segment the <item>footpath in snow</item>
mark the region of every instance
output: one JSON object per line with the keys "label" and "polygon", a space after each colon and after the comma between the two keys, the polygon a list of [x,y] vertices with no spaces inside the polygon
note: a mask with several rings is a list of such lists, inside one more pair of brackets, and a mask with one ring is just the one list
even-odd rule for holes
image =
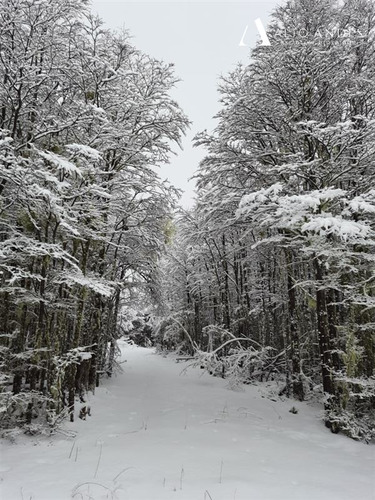
{"label": "footpath in snow", "polygon": [[[262,386],[245,386],[243,392],[229,390],[227,381],[213,377],[195,368],[182,373],[185,364],[157,355],[153,350],[129,346],[122,342],[124,373],[104,382],[90,402],[92,417],[63,425],[66,430],[77,432],[74,439],[58,434],[50,438],[18,436],[15,445],[4,440],[0,445],[0,499],[5,500],[97,500],[101,499],[158,500],[375,500],[375,447],[356,442],[340,435],[332,435],[319,420],[319,409],[291,401],[274,402],[262,396]],[[298,408],[298,415],[288,412],[293,405]]]}

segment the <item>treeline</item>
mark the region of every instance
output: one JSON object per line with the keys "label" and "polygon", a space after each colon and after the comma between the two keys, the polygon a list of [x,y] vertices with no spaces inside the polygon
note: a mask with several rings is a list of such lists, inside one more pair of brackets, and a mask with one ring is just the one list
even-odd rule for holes
{"label": "treeline", "polygon": [[374,346],[375,310],[375,4],[367,0],[336,2],[325,0],[294,0],[275,10],[267,32],[271,45],[255,47],[250,65],[238,67],[220,81],[219,89],[222,107],[217,116],[218,124],[213,134],[201,133],[195,143],[206,148],[207,154],[197,173],[197,200],[194,209],[181,214],[177,220],[174,244],[164,265],[169,272],[164,282],[164,295],[167,308],[158,339],[165,347],[208,352],[205,359],[229,375],[245,381],[254,378],[265,379],[276,373],[285,379],[285,386],[281,392],[302,400],[318,393],[324,403],[326,425],[334,432],[342,431],[357,439],[370,440],[375,434],[375,351]]}
{"label": "treeline", "polygon": [[157,279],[157,262],[164,245],[171,209],[176,199],[176,191],[158,178],[155,167],[167,161],[173,143],[178,143],[189,122],[168,93],[175,83],[172,66],[145,55],[130,44],[127,33],[114,33],[104,28],[100,20],[89,12],[86,0],[0,0],[0,348],[1,386],[0,425],[6,428],[36,422],[33,417],[45,415],[52,426],[67,412],[73,421],[75,398],[85,399],[85,392],[98,386],[100,373],[112,373],[117,339],[120,334],[121,307],[137,285],[156,295]]}

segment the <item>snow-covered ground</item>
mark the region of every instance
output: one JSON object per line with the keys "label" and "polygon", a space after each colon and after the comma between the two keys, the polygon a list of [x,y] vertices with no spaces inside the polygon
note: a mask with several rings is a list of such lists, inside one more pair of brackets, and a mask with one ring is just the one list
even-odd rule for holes
{"label": "snow-covered ground", "polygon": [[[77,432],[75,439],[59,434],[51,438],[18,436],[16,443],[1,442],[0,491],[2,500],[76,500],[91,499],[168,500],[369,500],[375,498],[375,447],[355,442],[341,435],[332,435],[319,420],[319,410],[302,403],[289,401],[274,402],[262,396],[262,387],[246,386],[243,392],[228,390],[227,381],[212,377],[198,369],[190,369],[182,374],[184,363],[155,354],[153,350],[127,346],[123,342],[124,373],[104,382],[90,402],[92,417],[63,425],[65,429]],[[298,408],[298,415],[288,412],[293,405]]]}

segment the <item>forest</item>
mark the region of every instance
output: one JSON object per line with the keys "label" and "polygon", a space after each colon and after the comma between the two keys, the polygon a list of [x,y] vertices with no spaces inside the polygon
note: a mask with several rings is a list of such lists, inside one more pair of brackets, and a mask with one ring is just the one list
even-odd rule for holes
{"label": "forest", "polygon": [[171,67],[144,54],[131,45],[126,33],[114,33],[106,30],[99,19],[91,14],[87,3],[80,0],[2,0],[0,16],[0,78],[2,83],[0,91],[1,231],[1,303],[0,307],[2,388],[2,425],[8,427],[20,422],[31,426],[36,413],[44,413],[52,426],[68,413],[73,420],[75,397],[84,400],[84,393],[97,387],[101,374],[111,375],[120,329],[122,303],[138,286],[154,295],[156,291],[157,264],[164,247],[169,222],[177,194],[174,188],[159,179],[154,167],[168,159],[173,143],[178,143],[188,124],[187,118],[168,93],[176,80]]}
{"label": "forest", "polygon": [[301,400],[318,396],[325,406],[325,424],[335,433],[341,431],[356,439],[370,440],[374,436],[375,394],[374,390],[375,264],[375,4],[365,1],[330,2],[323,0],[306,1],[300,0],[277,9],[267,30],[272,48],[260,44],[253,50],[251,64],[241,65],[219,82],[221,108],[217,116],[218,124],[213,134],[200,133],[194,141],[207,152],[196,173],[197,199],[194,209],[177,215],[174,243],[162,261],[165,305],[169,314],[160,326],[160,341],[170,346],[198,352],[202,361],[214,372],[230,377],[237,383],[283,376],[286,384],[280,393]]}
{"label": "forest", "polygon": [[339,432],[368,443],[375,437],[375,4],[370,0],[292,0],[274,10],[267,31],[271,46],[255,45],[247,65],[241,64],[218,81],[220,102],[215,131],[198,133],[194,146],[205,149],[205,157],[196,170],[196,201],[189,211],[178,206],[179,191],[158,175],[157,167],[170,161],[191,122],[169,93],[178,80],[173,67],[141,52],[132,43],[127,32],[107,30],[85,0],[0,0],[0,425],[5,433],[18,426],[33,434],[44,421],[52,429],[68,417],[72,422],[85,397],[116,370],[117,341],[135,329],[145,329],[156,348],[192,357],[214,375],[228,379],[233,386],[281,380],[280,396],[298,400],[319,400],[324,407],[324,423],[334,434]]}

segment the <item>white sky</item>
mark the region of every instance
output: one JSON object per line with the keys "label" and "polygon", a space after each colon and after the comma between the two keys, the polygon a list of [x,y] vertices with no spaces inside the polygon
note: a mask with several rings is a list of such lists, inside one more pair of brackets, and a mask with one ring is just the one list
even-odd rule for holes
{"label": "white sky", "polygon": [[183,142],[184,150],[175,149],[177,156],[172,156],[170,165],[162,167],[160,174],[162,178],[168,178],[174,186],[184,190],[181,204],[186,208],[192,205],[194,193],[194,181],[188,181],[195,171],[205,152],[202,148],[193,148],[191,142],[196,133],[205,129],[212,130],[215,126],[214,115],[221,109],[218,102],[217,83],[218,77],[234,68],[237,62],[248,62],[250,48],[238,46],[247,24],[248,28],[244,42],[253,47],[259,36],[254,21],[259,17],[265,27],[268,21],[269,14],[281,1],[270,0],[262,1],[249,0],[240,2],[236,1],[186,1],[174,0],[164,1],[92,0],[93,11],[97,12],[109,28],[118,28],[125,27],[131,34],[136,47],[152,56],[175,64],[176,75],[182,80],[173,91],[173,96],[193,123]]}

